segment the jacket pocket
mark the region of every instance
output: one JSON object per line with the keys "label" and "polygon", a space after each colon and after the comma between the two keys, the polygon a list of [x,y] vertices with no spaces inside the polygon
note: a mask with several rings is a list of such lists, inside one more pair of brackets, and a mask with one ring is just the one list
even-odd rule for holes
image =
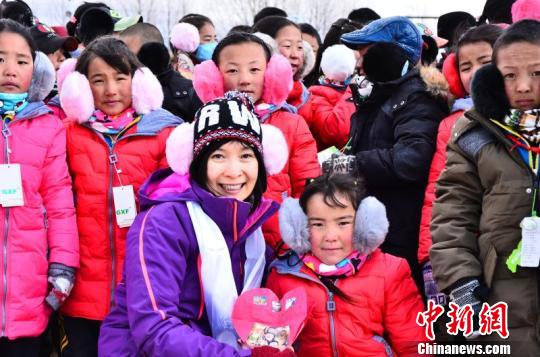
{"label": "jacket pocket", "polygon": [[487,286],[491,288],[496,266],[497,266],[497,261],[498,255],[493,244],[489,243],[489,245],[486,254],[481,258],[483,269],[484,280]]}

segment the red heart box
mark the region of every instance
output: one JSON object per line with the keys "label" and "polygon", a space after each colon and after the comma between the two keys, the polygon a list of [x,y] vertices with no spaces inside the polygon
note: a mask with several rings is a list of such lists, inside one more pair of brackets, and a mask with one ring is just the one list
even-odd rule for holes
{"label": "red heart box", "polygon": [[304,325],[307,315],[307,297],[304,288],[300,287],[287,292],[280,301],[272,290],[264,288],[251,289],[241,294],[235,303],[232,314],[232,322],[240,338],[251,347],[255,347],[267,345],[274,347],[291,346],[298,336]]}

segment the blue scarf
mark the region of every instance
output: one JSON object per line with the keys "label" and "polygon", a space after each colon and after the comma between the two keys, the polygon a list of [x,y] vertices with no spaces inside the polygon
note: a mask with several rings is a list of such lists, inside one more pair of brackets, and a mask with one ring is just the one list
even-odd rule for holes
{"label": "blue scarf", "polygon": [[28,93],[0,93],[0,115],[8,114],[15,115],[23,109],[28,105]]}

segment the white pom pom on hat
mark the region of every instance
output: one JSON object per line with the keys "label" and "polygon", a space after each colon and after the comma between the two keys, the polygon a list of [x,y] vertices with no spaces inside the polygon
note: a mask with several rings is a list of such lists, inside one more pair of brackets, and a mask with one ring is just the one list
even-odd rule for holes
{"label": "white pom pom on hat", "polygon": [[354,51],[348,48],[344,45],[339,44],[328,47],[323,53],[321,61],[321,69],[327,79],[342,82],[354,73],[356,62],[356,58],[354,54]]}

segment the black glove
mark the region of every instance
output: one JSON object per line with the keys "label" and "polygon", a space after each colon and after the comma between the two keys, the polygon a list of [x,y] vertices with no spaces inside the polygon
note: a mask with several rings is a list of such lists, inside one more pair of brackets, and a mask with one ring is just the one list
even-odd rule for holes
{"label": "black glove", "polygon": [[64,265],[60,263],[51,263],[49,267],[48,276],[48,281],[52,286],[51,290],[46,298],[46,302],[50,305],[53,310],[58,310],[67,298],[69,295],[73,286],[75,278],[75,269]]}
{"label": "black glove", "polygon": [[470,305],[473,311],[473,331],[471,335],[467,336],[468,339],[473,339],[479,336],[479,314],[482,307],[482,303],[487,297],[487,289],[481,285],[478,279],[474,278],[464,278],[455,283],[452,287],[449,294],[450,300],[456,304],[461,308],[468,304]]}

